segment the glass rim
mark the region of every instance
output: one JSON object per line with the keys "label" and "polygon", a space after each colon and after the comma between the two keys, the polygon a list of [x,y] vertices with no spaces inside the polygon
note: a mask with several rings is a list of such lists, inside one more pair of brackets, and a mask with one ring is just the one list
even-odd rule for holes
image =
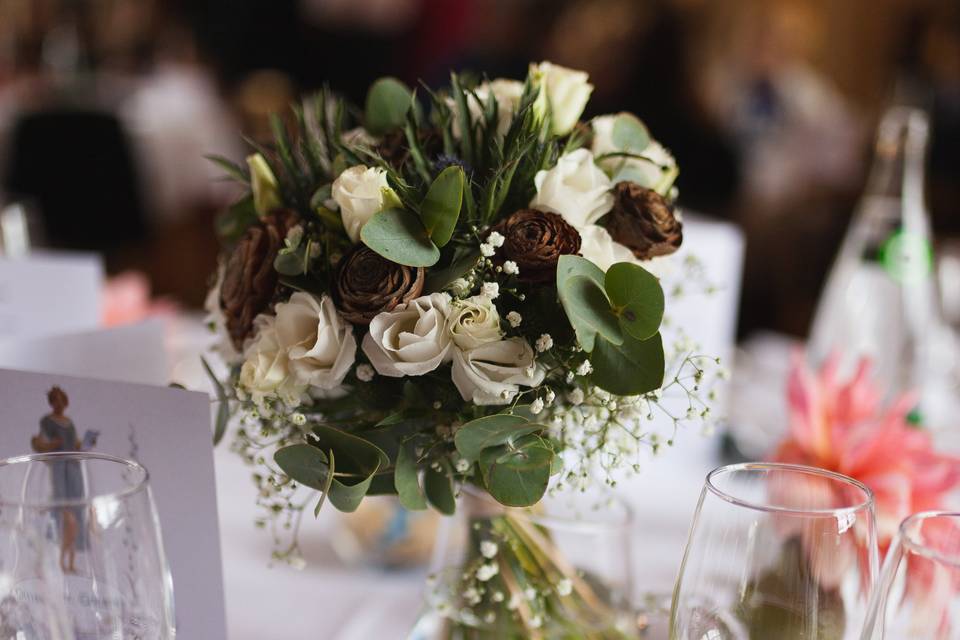
{"label": "glass rim", "polygon": [[596,504],[612,503],[623,514],[614,521],[599,519],[586,519],[546,513],[539,513],[534,510],[538,505],[542,506],[544,499],[561,499],[564,493],[554,496],[545,495],[538,503],[529,507],[511,507],[497,502],[490,494],[478,487],[465,483],[460,487],[461,493],[480,500],[494,509],[517,514],[535,524],[560,531],[585,534],[607,532],[629,531],[632,527],[635,515],[632,507],[625,499],[609,491],[604,491],[596,495]]}
{"label": "glass rim", "polygon": [[942,518],[956,521],[960,524],[960,512],[945,510],[930,510],[913,513],[906,517],[900,524],[898,530],[899,538],[904,546],[912,553],[943,564],[949,565],[955,568],[960,568],[960,554],[951,555],[946,554],[915,538],[912,532],[907,530],[911,525],[930,520]]}
{"label": "glass rim", "polygon": [[[871,489],[859,480],[839,473],[816,467],[796,464],[769,462],[746,462],[721,466],[709,472],[705,480],[705,488],[721,499],[735,505],[763,512],[802,516],[833,516],[861,511],[874,506],[874,495]],[[834,508],[816,508],[802,509],[765,504],[761,504],[740,498],[722,489],[713,482],[716,477],[742,471],[785,471],[801,473],[816,476],[856,488],[864,494],[864,500],[858,503]]]}
{"label": "glass rim", "polygon": [[127,485],[119,489],[78,498],[57,499],[40,502],[33,502],[21,500],[11,500],[0,495],[0,506],[35,509],[41,509],[83,506],[105,500],[122,500],[145,490],[149,482],[149,471],[138,462],[120,457],[96,452],[52,452],[30,454],[0,459],[0,474],[3,469],[27,463],[46,462],[61,460],[96,460],[121,465],[139,474],[139,477]]}

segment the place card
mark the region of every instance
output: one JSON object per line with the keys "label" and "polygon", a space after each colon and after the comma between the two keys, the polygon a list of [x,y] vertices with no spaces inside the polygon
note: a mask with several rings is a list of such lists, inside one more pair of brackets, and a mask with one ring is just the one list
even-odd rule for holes
{"label": "place card", "polygon": [[8,337],[33,337],[88,330],[99,326],[102,314],[101,302],[104,272],[101,260],[96,254],[45,252],[37,252],[18,258],[0,257],[0,339]]}
{"label": "place card", "polygon": [[151,484],[160,518],[165,548],[173,579],[178,636],[208,640],[226,640],[221,558],[210,426],[210,399],[206,394],[165,387],[158,387],[0,369],[0,423],[0,458],[31,453],[31,439],[38,433],[40,420],[52,410],[48,405],[48,391],[56,385],[67,394],[69,403],[65,412],[79,433],[99,432],[87,442],[96,451],[138,461],[150,472]]}

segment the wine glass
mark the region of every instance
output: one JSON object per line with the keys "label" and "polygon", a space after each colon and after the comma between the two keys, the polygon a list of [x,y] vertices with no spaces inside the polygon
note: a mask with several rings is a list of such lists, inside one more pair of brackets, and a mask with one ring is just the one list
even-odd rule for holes
{"label": "wine glass", "polygon": [[140,464],[101,454],[73,452],[30,455],[0,461],[0,640],[58,640],[79,639],[142,640],[165,639],[175,637],[172,586],[146,470]]}
{"label": "wine glass", "polygon": [[898,534],[887,553],[879,583],[871,600],[868,618],[861,640],[876,640],[909,638],[913,640],[947,640],[960,634],[960,513],[930,511],[913,514],[901,523]]}
{"label": "wine glass", "polygon": [[871,491],[864,484],[836,473],[805,466],[768,463],[746,463],[722,467],[709,473],[702,491],[673,596],[669,637],[678,640],[838,640],[858,637],[864,620],[870,591],[878,572],[875,516]]}

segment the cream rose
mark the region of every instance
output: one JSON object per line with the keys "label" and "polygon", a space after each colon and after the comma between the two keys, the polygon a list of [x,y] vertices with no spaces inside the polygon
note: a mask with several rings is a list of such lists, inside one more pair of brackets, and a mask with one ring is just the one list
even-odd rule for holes
{"label": "cream rose", "polygon": [[531,387],[538,385],[544,379],[544,373],[535,363],[534,352],[528,343],[520,337],[488,343],[467,351],[453,350],[452,379],[464,400],[480,405],[494,405],[507,404],[515,398],[521,385]]}
{"label": "cream rose", "polygon": [[388,312],[379,313],[371,321],[368,334],[363,339],[362,348],[379,375],[394,377],[422,375],[437,368],[442,363],[449,360],[452,342],[450,333],[447,329],[447,321],[451,305],[450,295],[441,292],[417,298]]}
{"label": "cream rose", "polygon": [[614,198],[610,191],[612,185],[610,180],[602,170],[594,164],[594,155],[587,149],[578,149],[559,158],[556,165],[552,169],[539,171],[535,177],[536,195],[530,203],[532,208],[558,213],[570,224],[579,230],[594,223],[611,210],[614,203]]}
{"label": "cream rose", "polygon": [[305,292],[295,292],[287,302],[276,305],[276,331],[279,345],[287,351],[290,370],[300,383],[326,391],[339,387],[355,361],[357,344],[351,326],[339,316],[331,298],[324,296],[319,299]]}
{"label": "cream rose", "polygon": [[493,302],[488,296],[479,295],[466,299],[453,302],[448,320],[448,330],[456,347],[462,350],[469,350],[491,342],[499,341],[502,337],[499,314]]}
{"label": "cream rose", "polygon": [[580,119],[594,87],[588,82],[588,74],[548,62],[531,65],[530,72],[535,82],[539,83],[540,91],[539,101],[545,101],[551,117],[551,129],[554,134],[562,136],[571,132]]}
{"label": "cream rose", "polygon": [[251,190],[255,209],[259,216],[265,216],[275,209],[281,206],[277,180],[263,156],[259,152],[246,157],[250,175]]}
{"label": "cream rose", "polygon": [[344,170],[333,183],[331,196],[340,208],[341,219],[348,235],[354,243],[359,241],[362,228],[374,215],[390,205],[390,200],[397,198],[387,182],[386,170],[358,165]]}
{"label": "cream rose", "polygon": [[605,271],[614,264],[620,262],[638,262],[630,249],[623,245],[613,240],[609,233],[604,227],[597,225],[589,225],[579,230],[581,241],[580,255],[597,265],[601,270]]}
{"label": "cream rose", "polygon": [[[658,141],[651,140],[649,144],[639,155],[648,160],[636,158],[612,157],[598,160],[598,164],[612,177],[618,180],[628,180],[647,188],[656,188],[667,173],[676,171],[676,160]],[[605,154],[618,152],[619,150],[613,140],[613,129],[617,114],[598,116],[591,121],[593,133],[592,152],[598,158]]]}
{"label": "cream rose", "polygon": [[267,315],[260,315],[254,321],[255,337],[247,343],[244,352],[244,360],[239,377],[239,385],[251,395],[252,399],[259,404],[265,397],[278,396],[285,400],[291,400],[300,396],[304,389],[291,374],[287,352],[280,343],[276,328],[276,317]]}

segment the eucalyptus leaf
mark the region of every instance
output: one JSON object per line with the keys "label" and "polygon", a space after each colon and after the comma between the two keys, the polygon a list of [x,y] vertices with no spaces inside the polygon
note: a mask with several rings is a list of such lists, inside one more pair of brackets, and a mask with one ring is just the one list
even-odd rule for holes
{"label": "eucalyptus leaf", "polygon": [[316,447],[329,451],[336,456],[338,463],[335,476],[330,487],[329,500],[339,511],[350,512],[355,511],[369,490],[374,476],[380,468],[389,466],[389,459],[379,447],[355,435],[324,425],[319,425],[313,429]]}
{"label": "eucalyptus leaf", "polygon": [[390,77],[383,77],[374,82],[367,93],[365,107],[365,128],[372,134],[376,136],[382,135],[403,126],[412,103],[412,94],[408,87],[398,79]]}
{"label": "eucalyptus leaf", "polygon": [[326,499],[330,492],[335,472],[335,456],[332,450],[328,454],[329,463],[327,472],[319,498],[314,510],[314,516],[318,517],[321,509]]}
{"label": "eucalyptus leaf", "polygon": [[327,455],[317,447],[307,444],[295,444],[281,448],[274,453],[274,460],[283,472],[297,483],[316,490],[323,491],[329,487],[329,475],[330,467]]}
{"label": "eucalyptus leaf", "polygon": [[418,470],[416,464],[416,458],[410,446],[401,446],[397,456],[394,477],[395,486],[401,505],[408,510],[422,510],[427,508],[426,500],[420,485]]}
{"label": "eucalyptus leaf", "polygon": [[613,143],[618,150],[633,153],[640,153],[648,147],[651,139],[648,129],[637,117],[629,113],[623,112],[615,115],[611,135]]}
{"label": "eucalyptus leaf", "polygon": [[572,326],[576,333],[578,342],[583,349],[588,352],[592,351],[597,334],[601,333],[610,342],[617,344],[623,342],[617,319],[613,314],[603,289],[604,279],[604,272],[592,262],[579,256],[564,255],[558,260],[557,275],[557,290],[560,301]]}
{"label": "eucalyptus leaf", "polygon": [[449,242],[454,230],[461,211],[463,196],[465,177],[462,167],[457,166],[449,166],[440,173],[432,183],[421,206],[421,219],[429,236],[437,247],[443,247]]}
{"label": "eucalyptus leaf", "polygon": [[485,449],[511,444],[520,438],[543,429],[542,425],[531,423],[525,418],[520,416],[507,414],[495,414],[473,420],[461,426],[454,436],[454,442],[458,452],[463,456],[471,460],[477,460]]}
{"label": "eucalyptus leaf", "polygon": [[441,461],[442,470],[438,471],[429,466],[424,472],[424,489],[427,499],[432,506],[440,512],[446,515],[453,515],[456,509],[453,480],[447,461]]}
{"label": "eucalyptus leaf", "polygon": [[638,395],[658,389],[662,386],[665,366],[661,335],[657,333],[645,340],[638,340],[629,335],[624,336],[622,345],[613,344],[599,337],[590,358],[593,369],[591,380],[597,386],[616,395]]}
{"label": "eucalyptus leaf", "polygon": [[663,290],[657,278],[638,265],[624,262],[612,265],[606,272],[604,288],[609,299],[614,306],[622,329],[633,338],[644,341],[658,331],[663,317],[665,303]]}
{"label": "eucalyptus leaf", "polygon": [[478,251],[472,248],[470,250],[459,254],[455,252],[452,260],[449,265],[442,267],[436,267],[427,271],[424,289],[424,293],[431,293],[440,291],[475,267],[480,259],[480,255]]}
{"label": "eucalyptus leaf", "polygon": [[280,274],[286,276],[296,276],[301,275],[305,272],[304,267],[304,252],[301,250],[290,251],[286,250],[278,253],[274,261],[274,269]]}
{"label": "eucalyptus leaf", "polygon": [[361,239],[367,247],[395,263],[415,267],[428,267],[433,265],[439,260],[440,252],[436,245],[431,241],[418,216],[410,211],[399,209],[387,209],[376,214],[365,224],[361,231]]}
{"label": "eucalyptus leaf", "polygon": [[485,487],[494,499],[507,506],[524,507],[536,504],[545,494],[549,481],[554,454],[550,449],[542,445],[536,438],[536,443],[532,443],[502,460],[491,464],[480,463]]}

